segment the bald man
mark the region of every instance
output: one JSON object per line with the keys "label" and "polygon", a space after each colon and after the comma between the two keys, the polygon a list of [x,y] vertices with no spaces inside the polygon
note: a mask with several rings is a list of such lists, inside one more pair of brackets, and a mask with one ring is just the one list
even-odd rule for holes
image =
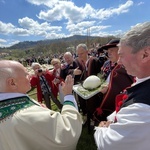
{"label": "bald man", "polygon": [[74,81],[71,76],[67,76],[66,81],[62,83],[62,88],[65,96],[64,99],[64,104],[61,113],[53,111],[47,108],[43,107],[38,103],[26,95],[26,92],[30,90],[30,80],[29,75],[26,69],[23,65],[16,61],[5,60],[1,60],[0,63],[0,124],[0,150],[35,150],[39,149],[50,150],[48,149],[55,150],[75,150],[79,138],[81,133],[82,125],[82,119],[78,111],[77,105],[73,95],[69,95],[72,93],[72,88]]}

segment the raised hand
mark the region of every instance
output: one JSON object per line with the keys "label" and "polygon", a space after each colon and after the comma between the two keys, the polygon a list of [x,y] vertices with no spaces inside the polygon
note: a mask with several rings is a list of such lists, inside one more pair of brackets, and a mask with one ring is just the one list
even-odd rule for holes
{"label": "raised hand", "polygon": [[70,75],[68,75],[65,80],[66,81],[61,83],[63,93],[65,94],[63,95],[68,95],[72,94],[72,90],[74,83],[74,78]]}

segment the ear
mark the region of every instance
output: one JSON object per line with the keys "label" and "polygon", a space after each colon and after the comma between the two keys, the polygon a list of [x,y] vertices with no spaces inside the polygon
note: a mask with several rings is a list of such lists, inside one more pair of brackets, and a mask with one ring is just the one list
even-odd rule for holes
{"label": "ear", "polygon": [[142,54],[142,60],[144,63],[149,61],[150,59],[150,46],[148,46],[144,48]]}
{"label": "ear", "polygon": [[12,88],[12,89],[16,88],[16,83],[14,78],[8,78],[7,81],[8,86]]}

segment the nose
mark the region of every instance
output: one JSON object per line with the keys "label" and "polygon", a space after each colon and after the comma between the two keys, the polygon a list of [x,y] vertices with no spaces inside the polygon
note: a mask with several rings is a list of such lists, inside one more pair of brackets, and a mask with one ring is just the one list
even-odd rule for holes
{"label": "nose", "polygon": [[118,64],[122,64],[120,57],[119,57],[117,62]]}

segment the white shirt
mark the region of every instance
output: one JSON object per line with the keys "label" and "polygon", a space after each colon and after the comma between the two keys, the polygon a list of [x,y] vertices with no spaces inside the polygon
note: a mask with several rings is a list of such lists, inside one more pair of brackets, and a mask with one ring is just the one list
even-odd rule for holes
{"label": "white shirt", "polygon": [[[149,150],[150,144],[150,106],[142,103],[135,103],[123,108],[117,113],[117,122],[115,123],[110,124],[109,128],[105,127],[96,127],[95,130],[96,130],[94,136],[96,144],[98,148],[98,150]],[[137,79],[136,84],[140,83],[148,79],[150,77],[142,79]],[[107,117],[111,120],[111,116]]]}

